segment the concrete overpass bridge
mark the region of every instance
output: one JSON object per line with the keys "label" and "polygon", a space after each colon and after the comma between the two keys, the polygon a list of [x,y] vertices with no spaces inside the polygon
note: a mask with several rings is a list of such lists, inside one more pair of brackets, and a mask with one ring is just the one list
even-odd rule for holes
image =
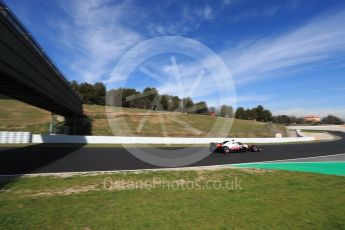
{"label": "concrete overpass bridge", "polygon": [[56,67],[48,56],[26,29],[9,9],[4,2],[0,0],[0,93],[35,106],[49,111],[55,114],[64,116],[67,126],[72,127],[71,132],[75,132],[76,128],[77,118],[83,116],[83,111],[81,98],[76,94],[68,84],[62,73]]}

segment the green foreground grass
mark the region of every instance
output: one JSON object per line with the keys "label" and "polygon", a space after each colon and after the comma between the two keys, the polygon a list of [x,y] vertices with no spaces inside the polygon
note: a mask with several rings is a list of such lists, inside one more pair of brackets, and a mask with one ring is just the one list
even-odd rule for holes
{"label": "green foreground grass", "polygon": [[[124,136],[155,136],[198,137],[218,137],[222,127],[232,124],[230,132],[222,133],[231,137],[274,137],[275,133],[279,132],[285,135],[286,131],[284,126],[268,123],[259,122],[227,118],[219,118],[203,115],[190,114],[175,112],[163,112],[137,109],[133,109],[114,107],[107,107],[95,105],[84,105],[84,110],[91,120],[92,124],[91,135],[104,135],[111,136],[115,135]],[[49,132],[50,113],[46,111],[15,100],[0,99],[0,131],[28,131],[39,134]],[[138,128],[142,125],[142,128]]]}
{"label": "green foreground grass", "polygon": [[[323,229],[341,229],[345,227],[345,195],[345,177],[331,176],[318,174],[277,171],[224,169],[209,171],[161,171],[138,173],[122,173],[102,175],[75,176],[62,178],[49,176],[44,177],[22,178],[3,185],[0,195],[0,229],[278,229],[300,229],[304,228]],[[236,180],[239,186],[225,187],[226,183],[230,184]],[[196,183],[202,187],[191,186],[190,181]],[[202,189],[206,184],[208,189]]]}

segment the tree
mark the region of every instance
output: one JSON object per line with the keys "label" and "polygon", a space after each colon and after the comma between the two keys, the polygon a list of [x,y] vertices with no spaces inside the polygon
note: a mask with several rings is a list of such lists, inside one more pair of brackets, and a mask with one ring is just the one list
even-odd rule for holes
{"label": "tree", "polygon": [[246,112],[243,107],[239,107],[239,109],[238,107],[235,113],[235,118],[240,119],[247,119],[247,115]]}
{"label": "tree", "polygon": [[77,93],[79,93],[79,85],[74,79],[71,83],[70,81],[70,85],[73,90]]}
{"label": "tree", "polygon": [[208,113],[208,109],[207,105],[205,101],[201,101],[199,102],[194,105],[195,109],[195,113],[200,114],[204,114]]}
{"label": "tree", "polygon": [[209,112],[212,113],[216,113],[216,108],[213,106],[212,106],[208,108]]}
{"label": "tree", "polygon": [[133,106],[137,107],[137,98],[134,96],[138,95],[139,97],[140,93],[134,89],[126,88],[119,88],[117,89],[112,89],[108,91],[107,96],[107,105],[109,105],[121,107],[133,107]]}
{"label": "tree", "polygon": [[103,105],[105,104],[105,101],[106,89],[104,84],[97,82],[99,83],[95,83],[93,87],[93,99],[92,101],[94,104]]}
{"label": "tree", "polygon": [[259,105],[255,108],[251,109],[250,114],[250,119],[251,119],[264,122],[271,121],[272,119],[272,114],[269,110],[265,109],[262,105]]}
{"label": "tree", "polygon": [[122,88],[118,88],[120,89],[113,89],[109,90],[106,96],[107,98],[106,103],[107,101],[107,105],[112,106],[121,107],[123,106],[122,101]]}
{"label": "tree", "polygon": [[277,115],[279,116],[274,116],[272,120],[273,120],[273,122],[281,124],[285,124],[286,125],[290,124],[290,117],[286,115]]}
{"label": "tree", "polygon": [[328,116],[322,119],[322,123],[329,124],[335,124],[337,125],[344,124],[344,121],[338,117],[332,115],[328,115]]}
{"label": "tree", "polygon": [[272,113],[268,110],[264,109],[266,110],[263,110],[262,115],[262,119],[261,121],[265,122],[272,121]]}
{"label": "tree", "polygon": [[130,107],[136,107],[143,108],[141,107],[140,106],[140,92],[137,91],[137,90],[130,88],[122,88],[122,93],[121,98],[123,108],[124,107],[132,108]]}
{"label": "tree", "polygon": [[105,103],[106,88],[105,88],[104,84],[99,82],[94,84],[94,85],[84,82],[84,83],[79,84],[75,81],[70,82],[70,84],[71,88],[82,98],[83,103],[88,104],[93,104],[104,105]]}
{"label": "tree", "polygon": [[251,119],[259,121],[264,121],[264,107],[262,105],[258,105],[257,107],[252,109],[252,117]]}
{"label": "tree", "polygon": [[303,124],[304,122],[304,118],[300,117],[296,119],[296,123],[299,124]]}
{"label": "tree", "polygon": [[166,111],[170,108],[169,107],[170,96],[166,94],[165,94],[161,96],[160,97],[160,101],[161,109],[165,111]]}
{"label": "tree", "polygon": [[293,116],[290,116],[289,119],[289,124],[296,124],[298,120],[297,117]]}
{"label": "tree", "polygon": [[244,118],[242,119],[251,120],[256,120],[257,116],[256,110],[254,109],[246,109],[245,111]]}
{"label": "tree", "polygon": [[177,110],[180,106],[181,100],[178,96],[172,96],[171,98],[171,102],[169,106],[169,111],[173,111]]}
{"label": "tree", "polygon": [[224,105],[222,105],[220,109],[220,116],[224,117],[226,116],[233,117],[233,110],[232,106]]}
{"label": "tree", "polygon": [[182,99],[183,109],[184,112],[190,112],[189,110],[193,107],[194,103],[192,99],[189,97],[184,98]]}
{"label": "tree", "polygon": [[142,108],[147,109],[151,108],[154,104],[157,104],[157,101],[154,101],[156,98],[159,99],[157,96],[158,96],[158,92],[155,88],[151,87],[146,87],[143,91],[142,93],[141,100],[140,99]]}
{"label": "tree", "polygon": [[246,110],[242,107],[240,107],[236,110],[235,117],[240,119],[251,120],[255,120],[264,122],[271,121],[272,119],[272,114],[269,110],[265,109],[264,108],[262,105],[258,105],[257,107],[250,109],[246,109]]}
{"label": "tree", "polygon": [[85,83],[81,83],[78,88],[79,93],[82,98],[83,103],[88,104],[94,104],[93,99],[93,85],[92,85],[88,83],[84,82]]}

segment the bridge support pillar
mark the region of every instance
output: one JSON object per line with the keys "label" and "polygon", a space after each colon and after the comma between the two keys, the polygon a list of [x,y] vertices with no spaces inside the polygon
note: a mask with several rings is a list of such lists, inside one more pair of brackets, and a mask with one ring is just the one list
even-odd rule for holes
{"label": "bridge support pillar", "polygon": [[65,134],[76,135],[91,135],[91,120],[86,116],[79,116],[76,114],[72,115],[74,116],[65,117],[65,124],[64,122],[65,129]]}
{"label": "bridge support pillar", "polygon": [[49,133],[52,134],[56,134],[56,129],[55,124],[56,126],[55,122],[55,118],[53,113],[51,113],[51,116],[49,128]]}
{"label": "bridge support pillar", "polygon": [[77,122],[76,115],[71,115],[73,116],[65,117],[64,127],[63,125],[63,130],[64,134],[74,135],[77,134],[77,129],[78,125]]}

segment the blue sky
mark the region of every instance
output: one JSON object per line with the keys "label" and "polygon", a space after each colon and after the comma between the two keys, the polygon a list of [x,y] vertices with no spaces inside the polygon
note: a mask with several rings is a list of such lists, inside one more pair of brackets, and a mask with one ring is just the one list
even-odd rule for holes
{"label": "blue sky", "polygon": [[[183,36],[200,42],[212,50],[221,57],[231,74],[236,90],[238,106],[250,107],[261,104],[270,109],[276,114],[307,115],[320,115],[335,114],[345,119],[345,0],[309,1],[290,0],[282,1],[228,0],[218,1],[138,1],[80,0],[4,0],[7,4],[38,41],[69,80],[96,82],[107,82],[119,59],[128,51],[145,40],[161,36]],[[150,58],[142,64],[165,80],[159,82],[141,71],[135,71],[125,80],[121,78],[114,80],[108,87],[126,86],[141,89],[147,86],[156,86],[161,92],[176,94],[183,96],[191,96],[196,100],[205,100],[211,105],[219,105],[218,96],[230,102],[235,92],[225,93],[228,86],[224,84],[221,95],[214,85],[215,78],[229,78],[228,73],[218,71],[216,76],[206,71],[204,76],[198,80],[198,75],[203,67],[199,62],[178,54],[166,54]],[[176,79],[171,57],[175,58],[180,73],[182,88],[177,87]],[[195,91],[188,95],[186,88],[198,81]],[[212,65],[214,61],[211,57],[208,61]]]}

